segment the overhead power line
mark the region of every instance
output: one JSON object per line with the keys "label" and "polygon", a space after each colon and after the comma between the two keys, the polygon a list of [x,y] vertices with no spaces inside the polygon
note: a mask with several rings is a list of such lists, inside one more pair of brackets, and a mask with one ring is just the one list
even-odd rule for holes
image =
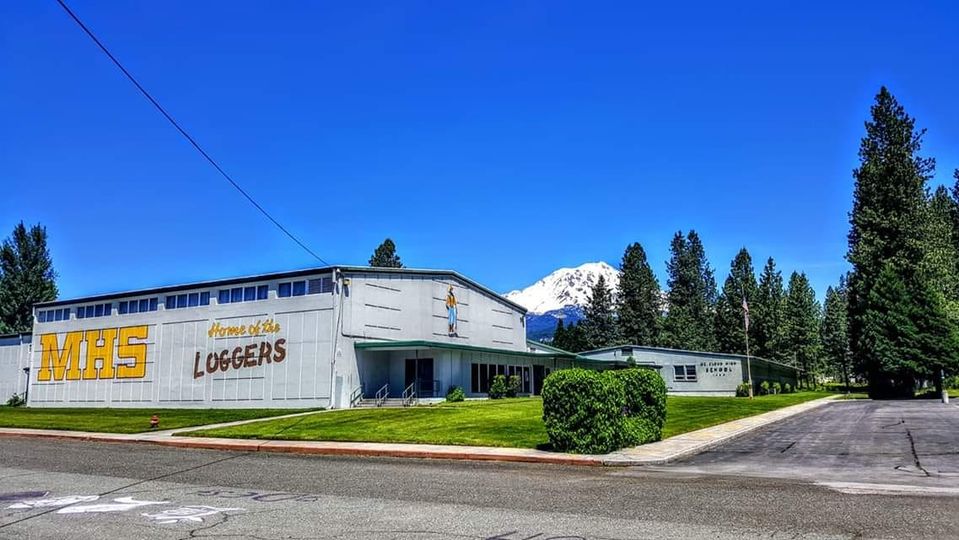
{"label": "overhead power line", "polygon": [[215,169],[260,212],[287,236],[312,256],[325,265],[330,265],[301,241],[268,212],[227,173],[197,142],[160,104],[119,61],[66,4],[63,0],[56,0],[59,4],[76,23],[109,58],[140,92]]}

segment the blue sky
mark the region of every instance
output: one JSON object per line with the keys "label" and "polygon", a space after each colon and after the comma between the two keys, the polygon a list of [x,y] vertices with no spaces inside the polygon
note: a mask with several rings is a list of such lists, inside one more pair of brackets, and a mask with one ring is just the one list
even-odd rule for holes
{"label": "blue sky", "polygon": [[[698,229],[721,280],[738,248],[749,247],[758,267],[771,254],[785,273],[804,269],[820,294],[843,273],[853,170],[870,102],[881,84],[887,85],[928,132],[924,153],[938,158],[936,183],[948,183],[959,162],[958,8],[953,3],[849,2],[782,2],[677,4],[529,2],[97,2],[73,0],[70,5],[157,98],[249,192],[321,256],[332,263],[363,264],[383,237],[393,237],[407,266],[453,268],[501,292],[527,285],[558,267],[605,259],[616,266],[627,243],[641,241],[663,283],[669,239],[677,229]],[[257,213],[174,131],[51,0],[0,2],[0,183],[0,233],[6,235],[19,220],[47,225],[62,297],[318,265]]]}

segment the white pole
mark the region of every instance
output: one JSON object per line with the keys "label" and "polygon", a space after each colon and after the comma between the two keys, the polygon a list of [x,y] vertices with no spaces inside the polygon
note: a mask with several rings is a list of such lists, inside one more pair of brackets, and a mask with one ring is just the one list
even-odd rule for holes
{"label": "white pole", "polygon": [[949,403],[949,395],[948,391],[946,387],[945,379],[944,370],[940,370],[941,390],[941,395],[942,403],[947,404]]}

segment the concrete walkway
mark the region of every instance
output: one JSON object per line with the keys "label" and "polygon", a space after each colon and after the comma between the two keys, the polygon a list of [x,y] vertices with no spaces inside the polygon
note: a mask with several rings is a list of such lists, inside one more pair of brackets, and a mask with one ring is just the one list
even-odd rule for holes
{"label": "concrete walkway", "polygon": [[515,462],[602,466],[630,466],[663,464],[696,454],[751,431],[824,405],[839,397],[832,396],[815,400],[673,437],[662,441],[602,455],[578,455],[529,449],[440,445],[349,442],[260,440],[194,437],[174,437],[177,433],[245,424],[261,421],[323,413],[319,411],[171,430],[133,434],[119,434],[33,429],[0,428],[0,436],[13,437],[34,437],[85,440],[103,442],[136,442],[186,448],[198,448],[252,452],[259,451],[304,454],[392,457]]}

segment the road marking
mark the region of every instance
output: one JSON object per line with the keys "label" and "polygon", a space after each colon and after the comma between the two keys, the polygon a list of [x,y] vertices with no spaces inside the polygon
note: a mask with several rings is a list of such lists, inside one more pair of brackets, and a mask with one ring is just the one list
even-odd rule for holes
{"label": "road marking", "polygon": [[203,517],[211,516],[222,512],[233,511],[242,511],[245,509],[239,508],[222,508],[200,505],[192,505],[173,509],[165,510],[156,514],[142,513],[141,515],[154,520],[160,524],[172,524],[182,522],[191,522],[198,523],[203,522]]}
{"label": "road marking", "polygon": [[151,505],[168,504],[170,501],[141,501],[135,500],[131,497],[121,497],[113,500],[113,503],[107,503],[73,506],[68,506],[57,511],[58,514],[92,513],[113,512],[122,512],[143,506]]}
{"label": "road marking", "polygon": [[818,485],[846,494],[867,495],[907,495],[930,496],[959,496],[959,487],[948,487],[926,486],[894,484],[882,484],[847,482],[817,482]]}

